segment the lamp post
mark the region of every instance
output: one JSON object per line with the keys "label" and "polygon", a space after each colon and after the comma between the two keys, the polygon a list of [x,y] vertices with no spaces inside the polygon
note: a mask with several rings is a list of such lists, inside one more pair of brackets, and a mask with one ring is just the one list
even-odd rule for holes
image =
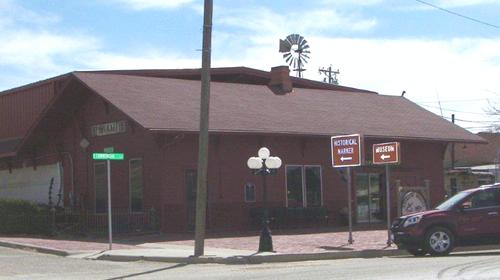
{"label": "lamp post", "polygon": [[263,147],[258,150],[258,157],[250,157],[247,162],[247,166],[252,169],[254,174],[262,176],[263,186],[263,211],[262,228],[259,243],[259,252],[269,252],[273,251],[273,248],[271,232],[269,228],[268,212],[267,201],[267,193],[266,176],[269,175],[276,174],[277,169],[281,167],[282,162],[280,158],[271,156],[269,149]]}

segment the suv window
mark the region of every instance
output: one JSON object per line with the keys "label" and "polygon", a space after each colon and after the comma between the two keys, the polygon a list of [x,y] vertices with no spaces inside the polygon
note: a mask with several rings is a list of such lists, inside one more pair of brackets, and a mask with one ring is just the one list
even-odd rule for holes
{"label": "suv window", "polygon": [[478,192],[474,194],[468,199],[462,204],[465,205],[470,206],[467,208],[480,208],[487,207],[500,206],[500,189],[491,189],[487,190],[483,190]]}

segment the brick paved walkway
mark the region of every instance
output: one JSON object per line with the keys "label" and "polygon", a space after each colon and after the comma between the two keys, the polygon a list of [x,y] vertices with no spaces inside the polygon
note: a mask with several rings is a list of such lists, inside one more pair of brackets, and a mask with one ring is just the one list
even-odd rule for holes
{"label": "brick paved walkway", "polygon": [[[108,250],[108,243],[105,241],[96,242],[98,241],[67,240],[55,239],[40,238],[28,237],[0,237],[0,241],[7,242],[11,242],[28,245],[33,245],[52,249],[63,250],[69,252],[92,251],[101,251]],[[114,243],[113,246],[114,249],[132,249],[139,248],[138,246],[130,245],[126,244]]]}
{"label": "brick paved walkway", "polygon": [[[354,244],[348,245],[348,232],[342,232],[315,233],[293,234],[273,234],[273,242],[274,250],[279,253],[316,253],[325,252],[346,251],[376,249],[379,250],[396,249],[395,244],[387,248],[387,231],[383,230],[374,230],[370,231],[362,231],[353,233]],[[258,250],[259,237],[257,232],[255,236],[239,237],[207,238],[205,241],[205,246],[209,247],[233,249],[248,250]],[[182,240],[180,241],[172,241],[158,242],[161,243],[180,245],[194,245],[194,240]]]}
{"label": "brick paved walkway", "polygon": [[[301,231],[295,230],[278,230],[273,232],[273,240],[274,250],[279,253],[309,253],[332,252],[376,249],[377,250],[388,250],[397,249],[394,245],[387,247],[387,231],[379,229],[354,231],[353,236],[354,240],[354,244],[348,245],[348,232],[344,231],[339,231],[333,232],[327,229],[315,230],[310,229]],[[76,238],[64,238],[54,239],[27,237],[0,237],[0,241],[13,242],[45,247],[71,252],[80,251],[99,251],[108,249],[107,238],[94,239],[78,240]],[[193,234],[186,235],[164,234],[160,235],[156,234],[151,235],[133,236],[120,236],[114,238],[114,249],[138,249],[143,248],[140,244],[149,243],[158,244],[160,248],[162,244],[194,246]],[[207,234],[205,241],[205,247],[257,251],[259,240],[259,232],[247,232],[245,233],[239,233],[232,236],[217,234]]]}

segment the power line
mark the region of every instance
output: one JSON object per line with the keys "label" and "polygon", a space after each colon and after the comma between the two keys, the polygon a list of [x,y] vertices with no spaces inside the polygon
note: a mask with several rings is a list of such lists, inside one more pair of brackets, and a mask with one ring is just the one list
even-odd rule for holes
{"label": "power line", "polygon": [[422,104],[416,103],[419,104],[421,106],[423,106],[429,108],[441,110],[452,112],[462,113],[467,114],[473,114],[486,116],[489,114],[485,113],[471,112],[457,110],[444,108],[438,106],[434,106]]}
{"label": "power line", "polygon": [[416,102],[419,103],[440,103],[438,102],[445,103],[452,103],[469,102],[477,102],[493,100],[500,99],[498,98],[482,98],[480,99],[473,99],[453,100],[449,100],[431,101],[426,101]]}
{"label": "power line", "polygon": [[[480,123],[487,124],[494,124],[500,122],[500,121],[487,121],[471,120],[467,120],[455,118],[455,121],[464,122],[473,123],[477,123],[482,124]],[[442,117],[448,120],[451,120],[451,118],[447,117]]]}
{"label": "power line", "polygon": [[421,3],[432,7],[459,17],[461,17],[477,23],[481,24],[498,29],[500,29],[500,26],[495,25],[484,21],[467,16],[441,7],[435,5],[421,0],[414,0]]}

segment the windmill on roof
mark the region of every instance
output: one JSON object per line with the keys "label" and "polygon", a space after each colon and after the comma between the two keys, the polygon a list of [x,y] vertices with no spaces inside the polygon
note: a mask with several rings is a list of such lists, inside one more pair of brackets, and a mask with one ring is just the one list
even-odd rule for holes
{"label": "windmill on roof", "polygon": [[309,49],[310,48],[307,42],[304,37],[298,34],[290,34],[283,40],[280,39],[279,52],[283,53],[283,57],[288,64],[292,67],[292,71],[295,71],[297,77],[302,77],[302,72],[306,70],[304,67],[310,58],[309,55],[311,53]]}

